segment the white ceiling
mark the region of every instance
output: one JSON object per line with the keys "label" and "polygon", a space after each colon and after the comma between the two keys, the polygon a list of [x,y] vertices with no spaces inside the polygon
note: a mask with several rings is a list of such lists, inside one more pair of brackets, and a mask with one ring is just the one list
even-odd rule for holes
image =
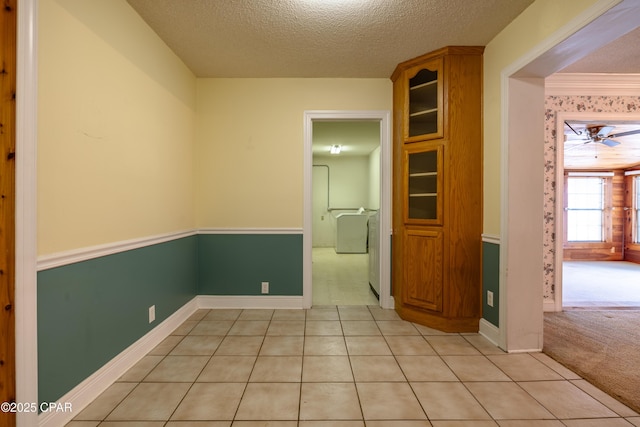
{"label": "white ceiling", "polygon": [[198,77],[333,77],[388,78],[398,63],[448,45],[485,45],[528,6],[532,0],[263,0],[126,0],[137,12]]}

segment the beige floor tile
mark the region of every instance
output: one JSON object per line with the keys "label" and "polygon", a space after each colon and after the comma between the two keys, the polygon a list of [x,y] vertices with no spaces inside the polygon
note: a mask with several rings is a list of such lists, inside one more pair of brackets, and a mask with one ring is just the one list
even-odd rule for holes
{"label": "beige floor tile", "polygon": [[271,320],[273,315],[274,311],[273,309],[244,309],[237,319],[238,320]]}
{"label": "beige floor tile", "polygon": [[529,354],[506,354],[502,355],[491,355],[487,357],[503,371],[514,381],[527,381],[550,380],[559,380],[563,379],[559,374],[533,357]]}
{"label": "beige floor tile", "polygon": [[239,317],[242,312],[242,309],[212,309],[204,316],[202,320],[213,321],[221,320],[234,321]]}
{"label": "beige floor tile", "polygon": [[248,383],[236,416],[236,420],[297,420],[300,397],[300,383]]}
{"label": "beige floor tile", "polygon": [[339,316],[338,311],[336,306],[332,306],[328,307],[313,308],[306,311],[306,321],[313,320],[339,320]]}
{"label": "beige floor tile", "polygon": [[366,337],[344,337],[346,344],[349,355],[392,355],[391,351],[387,343],[383,337],[370,336]]}
{"label": "beige floor tile", "polygon": [[515,383],[511,382],[470,382],[464,384],[495,420],[512,419],[528,420],[533,419],[554,419],[556,418],[533,398]]}
{"label": "beige floor tile", "polygon": [[259,356],[256,361],[254,368],[249,380],[251,382],[300,382],[302,373],[302,356]]}
{"label": "beige floor tile", "polygon": [[74,420],[102,420],[120,403],[124,400],[131,391],[138,385],[134,383],[119,383],[117,382],[109,387],[92,402],[74,417]]}
{"label": "beige floor tile", "polygon": [[367,427],[428,427],[434,425],[428,421],[424,420],[368,420],[366,424]]}
{"label": "beige floor tile", "polygon": [[362,416],[355,384],[351,383],[303,383],[301,388],[300,411],[300,420],[361,420]]}
{"label": "beige floor tile", "polygon": [[226,336],[216,351],[215,355],[258,355],[263,341],[263,336]]}
{"label": "beige floor tile", "polygon": [[436,353],[427,341],[421,336],[385,336],[386,341],[391,350],[394,355],[436,355]]}
{"label": "beige floor tile", "polygon": [[277,311],[276,309],[272,318],[272,321],[293,320],[304,321],[306,318],[306,311],[301,309],[278,309]]}
{"label": "beige floor tile", "polygon": [[303,421],[301,420],[298,425],[298,427],[365,427],[364,421],[346,421],[342,420],[338,421],[339,420],[323,421]]}
{"label": "beige floor tile", "polygon": [[617,417],[615,413],[586,393],[567,381],[536,381],[532,382],[520,382],[519,385],[542,404],[553,414],[559,419],[582,418],[594,418]]}
{"label": "beige floor tile", "polygon": [[350,362],[348,356],[304,356],[303,362],[302,382],[346,382],[353,381],[353,377]]}
{"label": "beige floor tile", "polygon": [[500,420],[497,424],[501,427],[564,427],[565,425],[561,421],[557,420]]}
{"label": "beige floor tile", "polygon": [[443,360],[461,381],[510,381],[509,377],[488,359],[484,356],[442,356]]}
{"label": "beige floor tile", "polygon": [[202,320],[190,331],[190,335],[207,335],[222,336],[226,335],[233,325],[234,322],[229,320],[220,320],[216,321]]}
{"label": "beige floor tile", "polygon": [[[164,427],[231,427],[232,421],[169,421]],[[121,425],[117,427],[122,427]]]}
{"label": "beige floor tile", "polygon": [[173,355],[205,355],[212,356],[219,345],[222,341],[223,337],[219,336],[193,335],[185,336],[181,342],[168,354]]}
{"label": "beige floor tile", "polygon": [[492,419],[489,415],[469,392],[461,382],[412,382],[411,386],[430,420],[483,420]]}
{"label": "beige floor tile", "polygon": [[272,320],[269,325],[267,332],[267,336],[288,336],[290,335],[303,336],[305,331],[305,320],[292,321],[294,320]]}
{"label": "beige floor tile", "polygon": [[167,356],[145,377],[144,382],[193,382],[203,369],[209,359],[207,356]]}
{"label": "beige floor tile", "polygon": [[582,379],[581,377],[572,371],[562,365],[547,355],[543,353],[530,353],[530,355],[553,370],[566,379],[573,380],[577,380]]}
{"label": "beige floor tile", "polygon": [[432,420],[432,426],[437,427],[498,427],[498,423],[491,421],[485,420],[486,421],[468,420],[460,421],[452,420]]}
{"label": "beige floor tile", "polygon": [[481,335],[479,334],[466,334],[462,336],[484,355],[495,355],[506,354],[504,351]]}
{"label": "beige floor tile", "polygon": [[623,417],[638,417],[640,415],[628,407],[585,380],[572,380],[571,383],[585,392],[618,414]]}
{"label": "beige floor tile", "polygon": [[300,356],[303,354],[304,346],[304,336],[271,336],[267,335],[264,340],[260,351],[260,355],[265,356]]}
{"label": "beige floor tile", "polygon": [[373,321],[374,319],[369,309],[365,306],[339,306],[338,309],[340,320],[345,321],[351,320],[364,321]]}
{"label": "beige floor tile", "polygon": [[158,355],[163,356],[168,354],[184,337],[180,336],[171,335],[166,338],[147,354],[149,355]]}
{"label": "beige floor tile", "polygon": [[297,421],[285,421],[279,420],[277,421],[234,421],[231,427],[297,427],[298,425]]}
{"label": "beige floor tile", "polygon": [[378,320],[377,324],[383,335],[387,336],[392,335],[420,335],[419,331],[412,323],[401,320]]}
{"label": "beige floor tile", "polygon": [[369,306],[370,311],[375,320],[401,320],[400,316],[399,316],[395,310],[391,309],[384,309],[378,306]]}
{"label": "beige floor tile", "polygon": [[256,356],[213,356],[209,361],[196,380],[200,382],[247,382],[251,374],[256,360]]}
{"label": "beige floor tile", "polygon": [[591,419],[569,420],[563,420],[563,424],[567,427],[604,427],[602,426],[611,427],[630,427],[629,423],[625,420],[621,418],[617,418],[613,419],[609,418],[602,418],[598,419]]}
{"label": "beige floor tile", "polygon": [[107,420],[112,421],[139,421],[143,420],[152,421],[157,421],[168,420],[191,386],[191,383],[141,383],[108,415]]}
{"label": "beige floor tile", "polygon": [[172,335],[186,335],[200,322],[197,320],[189,320],[184,322],[177,328],[170,334]]}
{"label": "beige floor tile", "polygon": [[243,383],[195,383],[190,389],[172,416],[171,420],[231,420],[233,419],[246,385]]}
{"label": "beige floor tile", "polygon": [[369,336],[382,335],[375,321],[347,320],[341,321],[343,331],[345,336]]}
{"label": "beige floor tile", "polygon": [[[65,423],[65,427],[97,427],[100,423],[100,421],[72,421],[66,424]],[[160,423],[160,426],[162,426],[162,423]]]}
{"label": "beige floor tile", "polygon": [[458,336],[458,334],[454,333],[448,333],[422,325],[413,323],[416,328],[422,335],[427,336]]}
{"label": "beige floor tile", "polygon": [[192,315],[191,314],[187,320],[187,321],[191,321],[195,320],[199,321],[203,319],[210,311],[209,309],[198,309]]}
{"label": "beige floor tile", "polygon": [[412,390],[406,382],[376,382],[374,383],[356,383],[357,390],[360,400],[363,413],[365,420],[415,420],[426,419],[426,416]]}
{"label": "beige floor tile", "polygon": [[404,374],[393,356],[349,356],[354,376],[356,382],[385,381],[385,382],[398,381],[406,381]]}
{"label": "beige floor tile", "polygon": [[[306,323],[305,335],[339,336],[343,335],[342,331],[341,322],[336,320],[307,320]],[[309,313],[307,316],[309,317]]]}
{"label": "beige floor tile", "polygon": [[408,381],[458,381],[458,379],[451,369],[444,363],[440,357],[436,356],[395,356]]}
{"label": "beige floor tile", "polygon": [[[163,421],[127,421],[126,424],[127,427],[163,427],[166,423]],[[125,422],[115,421],[106,421],[99,424],[100,427],[122,427]]]}
{"label": "beige floor tile", "polygon": [[629,417],[625,419],[633,425],[633,426],[640,427],[640,417]]}
{"label": "beige floor tile", "polygon": [[124,374],[117,381],[128,382],[138,382],[142,381],[147,374],[165,357],[163,356],[153,356],[149,355],[144,357]]}
{"label": "beige floor tile", "polygon": [[306,336],[304,344],[304,355],[348,355],[344,337],[340,336]]}
{"label": "beige floor tile", "polygon": [[256,335],[263,336],[266,332],[269,325],[269,321],[265,320],[237,320],[227,334],[232,335],[251,336]]}
{"label": "beige floor tile", "polygon": [[450,335],[446,336],[426,336],[426,339],[439,355],[480,355],[481,353],[467,341],[462,337],[458,335]]}

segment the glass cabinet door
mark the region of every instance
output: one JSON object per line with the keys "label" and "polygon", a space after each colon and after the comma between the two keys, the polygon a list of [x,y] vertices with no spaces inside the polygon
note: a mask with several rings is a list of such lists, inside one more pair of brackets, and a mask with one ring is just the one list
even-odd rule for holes
{"label": "glass cabinet door", "polygon": [[411,71],[408,75],[414,75],[408,79],[408,108],[409,112],[408,116],[407,135],[404,136],[410,140],[423,139],[442,137],[442,86],[441,82],[442,68],[442,60],[436,60],[421,66]]}
{"label": "glass cabinet door", "polygon": [[430,149],[416,150],[407,150],[406,157],[407,200],[406,217],[407,222],[424,222],[434,224],[439,224],[442,217],[442,146],[438,145]]}

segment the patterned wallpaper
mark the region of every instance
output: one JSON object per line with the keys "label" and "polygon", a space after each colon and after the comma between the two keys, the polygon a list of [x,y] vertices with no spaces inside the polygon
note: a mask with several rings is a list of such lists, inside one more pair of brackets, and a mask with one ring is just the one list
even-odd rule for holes
{"label": "patterned wallpaper", "polygon": [[558,112],[580,112],[609,113],[613,112],[626,113],[640,113],[640,96],[576,96],[556,95],[546,97],[545,106],[544,177],[544,234],[543,238],[544,254],[543,296],[545,302],[554,302],[555,282],[555,211],[556,137],[556,117]]}

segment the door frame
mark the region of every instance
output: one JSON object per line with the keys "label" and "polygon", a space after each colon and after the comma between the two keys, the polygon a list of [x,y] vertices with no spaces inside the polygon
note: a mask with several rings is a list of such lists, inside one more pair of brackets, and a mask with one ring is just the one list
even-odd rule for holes
{"label": "door frame", "polygon": [[394,303],[391,294],[390,268],[391,262],[391,181],[392,177],[391,160],[391,141],[390,110],[310,110],[304,112],[304,211],[303,234],[303,308],[311,308],[313,292],[312,287],[312,199],[313,195],[312,180],[312,171],[313,155],[312,151],[313,133],[313,123],[317,121],[378,121],[380,125],[380,226],[379,231],[380,253],[380,307],[385,308],[394,308]]}
{"label": "door frame", "polygon": [[[573,120],[586,121],[623,121],[636,120],[640,121],[640,113],[606,112],[571,112],[561,111],[557,113],[556,122],[556,131],[555,200],[555,243],[554,247],[555,257],[554,298],[553,305],[549,304],[545,306],[545,311],[554,311],[559,312],[563,311],[563,268],[564,256],[563,252],[564,240],[564,191],[565,187],[564,182],[564,150],[559,148],[564,147],[564,139],[559,136],[564,134],[564,122]],[[614,88],[605,96],[615,96],[624,94]],[[626,95],[630,95],[627,88]]]}

